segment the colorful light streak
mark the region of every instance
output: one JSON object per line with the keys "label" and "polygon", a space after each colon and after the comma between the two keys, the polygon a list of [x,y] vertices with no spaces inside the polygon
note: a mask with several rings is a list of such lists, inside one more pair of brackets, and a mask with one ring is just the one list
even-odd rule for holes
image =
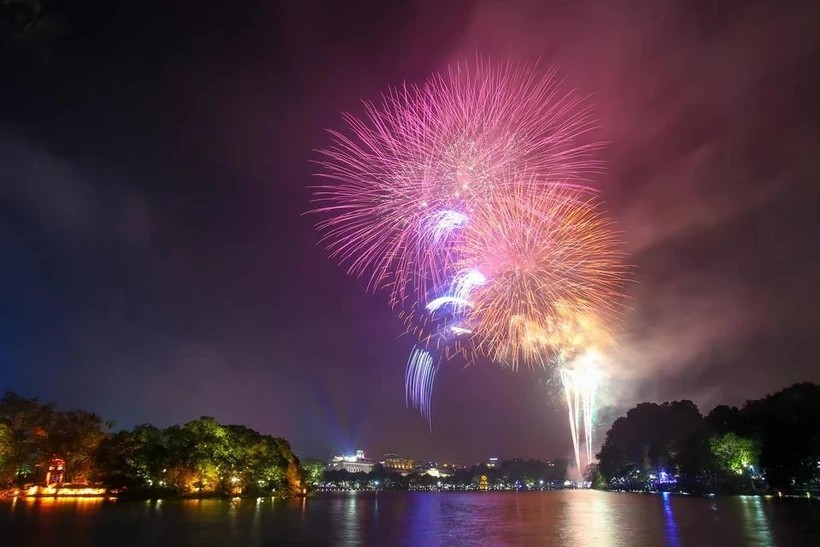
{"label": "colorful light streak", "polygon": [[431,402],[434,383],[438,368],[430,352],[423,348],[415,347],[411,352],[407,365],[405,386],[406,390],[406,404],[410,407],[416,408],[429,423],[431,423]]}
{"label": "colorful light streak", "polygon": [[462,308],[472,306],[472,305],[468,300],[454,296],[441,296],[428,303],[425,309],[429,312],[435,312],[449,303],[458,308]]}
{"label": "colorful light streak", "polygon": [[467,221],[467,216],[458,211],[452,210],[445,210],[434,213],[430,215],[431,232],[432,232],[431,238],[434,244],[438,244],[446,237],[456,230],[464,225]]}

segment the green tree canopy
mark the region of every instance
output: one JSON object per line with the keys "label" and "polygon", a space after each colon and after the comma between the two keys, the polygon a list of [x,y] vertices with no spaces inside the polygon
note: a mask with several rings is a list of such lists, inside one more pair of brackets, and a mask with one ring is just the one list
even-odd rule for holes
{"label": "green tree canopy", "polygon": [[748,437],[743,437],[731,432],[713,437],[710,441],[711,449],[719,465],[722,470],[740,475],[748,471],[750,468],[758,466],[760,450],[759,444],[754,438]]}

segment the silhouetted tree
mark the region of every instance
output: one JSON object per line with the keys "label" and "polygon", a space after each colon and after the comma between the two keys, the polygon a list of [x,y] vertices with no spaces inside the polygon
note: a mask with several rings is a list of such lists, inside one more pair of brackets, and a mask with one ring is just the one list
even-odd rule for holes
{"label": "silhouetted tree", "polygon": [[820,386],[809,383],[800,383],[759,400],[749,401],[743,406],[742,413],[743,417],[760,442],[760,464],[769,483],[776,488],[785,489],[795,488],[800,489],[820,487]]}

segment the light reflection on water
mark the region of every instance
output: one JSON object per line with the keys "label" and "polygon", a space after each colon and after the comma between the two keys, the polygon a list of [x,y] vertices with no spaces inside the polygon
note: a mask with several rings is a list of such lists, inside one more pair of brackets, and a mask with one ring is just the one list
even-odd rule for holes
{"label": "light reflection on water", "polygon": [[820,532],[820,511],[808,500],[774,500],[757,497],[703,498],[685,496],[574,491],[506,493],[399,493],[373,492],[323,494],[307,499],[247,499],[132,502],[97,499],[26,499],[0,502],[0,545],[49,547],[154,545],[191,546],[260,546],[274,544],[325,545],[470,545],[651,546],[803,545],[815,543]]}
{"label": "light reflection on water", "polygon": [[613,513],[613,505],[606,497],[596,496],[584,496],[588,492],[578,491],[567,491],[568,497],[563,506],[563,518],[557,523],[563,530],[562,538],[565,545],[618,545],[617,532],[620,525]]}
{"label": "light reflection on water", "polygon": [[92,512],[97,511],[99,506],[106,500],[104,497],[80,497],[76,498],[66,497],[27,497],[20,498],[25,505],[31,508],[41,511],[47,511],[56,508],[69,509],[73,512]]}
{"label": "light reflection on water", "polygon": [[768,517],[760,497],[741,496],[744,517],[745,529],[745,536],[748,545],[757,545],[764,546],[773,545],[774,543],[770,528]]}
{"label": "light reflection on water", "polygon": [[666,542],[669,547],[680,547],[681,543],[671,504],[671,494],[667,492],[662,493],[663,507],[665,518]]}

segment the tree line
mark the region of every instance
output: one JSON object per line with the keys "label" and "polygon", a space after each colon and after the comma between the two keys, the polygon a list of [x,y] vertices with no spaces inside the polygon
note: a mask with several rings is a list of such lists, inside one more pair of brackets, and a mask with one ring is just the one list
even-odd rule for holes
{"label": "tree line", "polygon": [[598,455],[598,464],[587,470],[588,479],[594,482],[596,487],[621,490],[662,490],[701,493],[803,492],[820,490],[820,386],[810,383],[800,383],[758,400],[747,401],[741,408],[720,405],[704,416],[691,400],[661,403],[640,403],[614,422]]}
{"label": "tree line", "polygon": [[224,425],[209,417],[202,417],[182,425],[160,428],[142,424],[130,430],[112,432],[113,423],[104,421],[96,414],[80,410],[61,411],[49,404],[8,391],[0,399],[0,488],[44,482],[50,462],[57,457],[65,462],[65,481],[71,483],[99,483],[118,491],[123,495],[147,496],[192,495],[261,495],[303,493],[303,468],[285,439],[264,435],[242,425]]}

